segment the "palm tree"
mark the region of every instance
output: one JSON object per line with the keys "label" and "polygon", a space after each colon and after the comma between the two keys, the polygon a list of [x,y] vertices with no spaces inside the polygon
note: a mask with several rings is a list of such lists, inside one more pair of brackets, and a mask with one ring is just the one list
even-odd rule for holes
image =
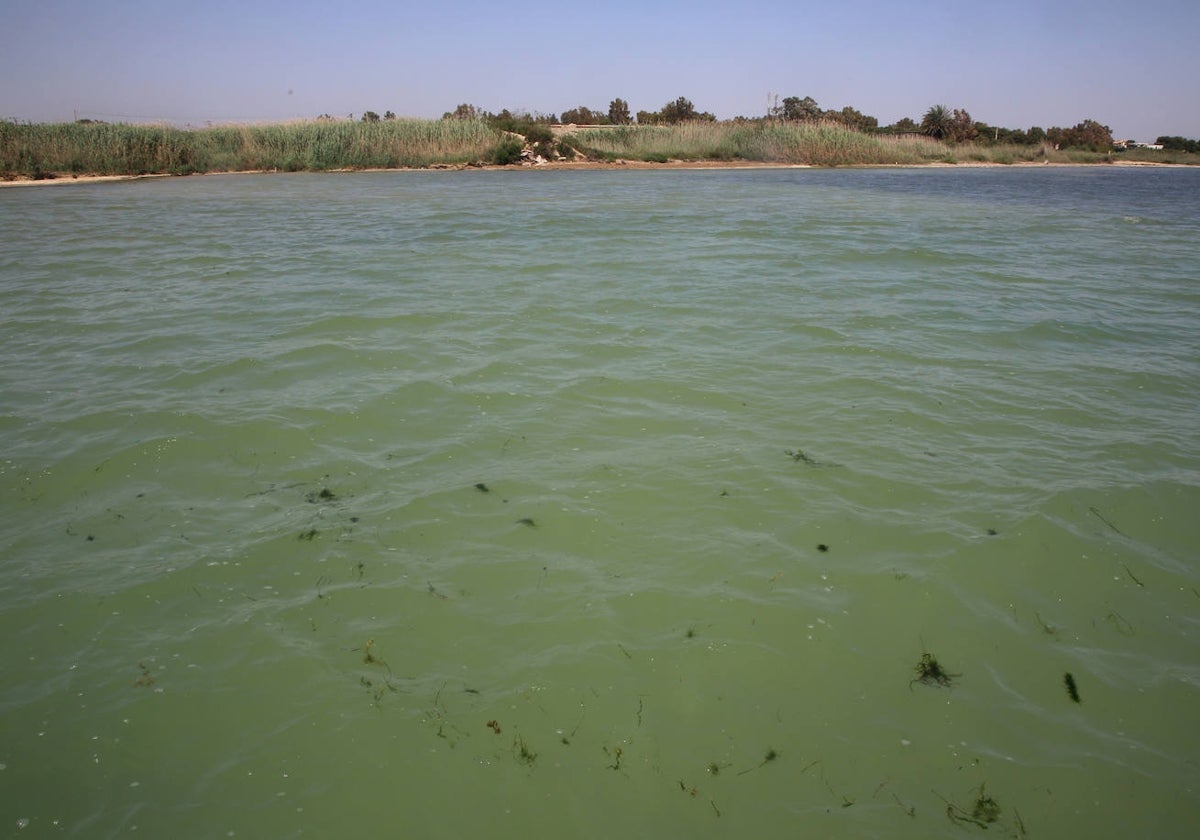
{"label": "palm tree", "polygon": [[920,125],[921,132],[940,140],[944,139],[952,133],[953,125],[953,117],[950,109],[943,105],[939,104],[931,107],[924,115]]}

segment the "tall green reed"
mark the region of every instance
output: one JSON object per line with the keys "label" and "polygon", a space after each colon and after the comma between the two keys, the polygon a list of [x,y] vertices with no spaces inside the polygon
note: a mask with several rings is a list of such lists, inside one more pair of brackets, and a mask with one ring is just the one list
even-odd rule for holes
{"label": "tall green reed", "polygon": [[501,133],[480,122],[449,120],[389,120],[372,123],[341,121],[311,121],[279,124],[226,126],[187,130],[158,125],[102,124],[30,124],[0,123],[0,177],[45,177],[55,174],[184,174],[196,172],[255,170],[320,170],[346,168],[424,167],[440,163],[464,163],[484,159],[501,138]]}

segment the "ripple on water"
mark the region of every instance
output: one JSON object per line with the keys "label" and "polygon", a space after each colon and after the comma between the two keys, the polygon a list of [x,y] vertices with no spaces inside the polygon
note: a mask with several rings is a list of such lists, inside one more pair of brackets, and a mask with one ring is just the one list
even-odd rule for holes
{"label": "ripple on water", "polygon": [[[13,736],[0,759],[20,819],[97,833],[379,834],[401,790],[409,834],[458,837],[522,820],[571,836],[602,822],[610,834],[794,834],[797,824],[835,835],[906,836],[962,831],[944,813],[994,796],[1005,832],[1139,836],[1195,826],[1196,603],[1200,450],[1194,433],[1196,174],[1004,170],[609,173],[402,173],[175,179],[105,188],[0,192],[10,235],[0,256],[0,392],[0,536],[5,719]],[[958,676],[950,686],[912,684],[925,653]]]}

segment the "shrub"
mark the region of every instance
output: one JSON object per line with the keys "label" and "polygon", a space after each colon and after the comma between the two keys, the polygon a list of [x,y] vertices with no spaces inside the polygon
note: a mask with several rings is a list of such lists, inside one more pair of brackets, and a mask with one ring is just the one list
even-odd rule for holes
{"label": "shrub", "polygon": [[489,162],[498,165],[510,165],[519,161],[524,147],[522,142],[514,138],[505,138],[490,151],[488,158]]}
{"label": "shrub", "polygon": [[528,127],[523,133],[528,143],[532,144],[547,143],[553,141],[553,132],[548,126],[535,124]]}

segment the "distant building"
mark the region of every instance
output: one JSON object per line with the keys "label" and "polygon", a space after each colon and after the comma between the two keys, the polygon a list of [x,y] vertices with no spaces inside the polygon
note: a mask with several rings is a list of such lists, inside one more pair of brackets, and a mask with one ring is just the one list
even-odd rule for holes
{"label": "distant building", "polygon": [[1154,150],[1163,150],[1163,144],[1145,143],[1134,140],[1122,140],[1114,141],[1114,147],[1121,149],[1133,149],[1138,148]]}

